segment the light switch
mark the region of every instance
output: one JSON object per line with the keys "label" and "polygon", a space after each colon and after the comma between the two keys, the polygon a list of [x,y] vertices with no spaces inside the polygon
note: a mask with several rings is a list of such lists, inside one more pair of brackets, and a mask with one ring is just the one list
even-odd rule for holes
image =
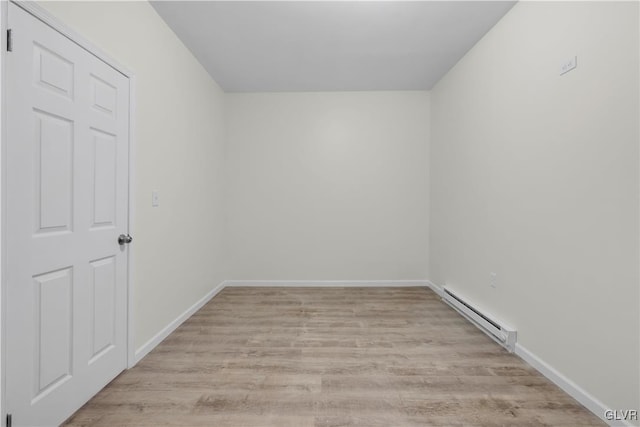
{"label": "light switch", "polygon": [[158,207],[159,205],[159,194],[157,190],[153,190],[155,191],[152,191],[152,207]]}

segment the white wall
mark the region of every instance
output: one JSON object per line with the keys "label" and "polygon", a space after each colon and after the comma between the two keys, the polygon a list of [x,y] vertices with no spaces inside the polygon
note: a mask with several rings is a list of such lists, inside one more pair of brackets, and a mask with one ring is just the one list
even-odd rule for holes
{"label": "white wall", "polygon": [[[135,215],[133,251],[135,262],[133,286],[134,296],[135,348],[140,347],[225,278],[223,254],[223,210],[222,193],[224,142],[223,105],[224,95],[222,91],[147,2],[41,2],[42,6],[135,73],[137,86],[135,118],[136,122]],[[152,190],[159,190],[160,207],[151,208]]]}
{"label": "white wall", "polygon": [[[517,327],[520,343],[611,409],[638,409],[640,405],[639,386],[639,148],[639,53],[638,2],[519,2],[432,90],[430,276],[439,285],[449,284],[479,304]],[[573,55],[578,55],[578,68],[559,77],[560,63]],[[490,272],[497,273],[497,289],[489,286]]]}
{"label": "white wall", "polygon": [[429,96],[427,92],[348,92],[227,94],[227,212],[231,278],[238,279],[269,280],[292,280],[425,279],[427,270]]}

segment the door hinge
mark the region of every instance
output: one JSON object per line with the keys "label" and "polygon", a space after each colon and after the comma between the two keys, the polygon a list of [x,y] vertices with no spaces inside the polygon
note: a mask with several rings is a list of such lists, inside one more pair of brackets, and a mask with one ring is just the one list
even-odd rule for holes
{"label": "door hinge", "polygon": [[6,427],[12,427],[12,415],[8,413],[6,416]]}
{"label": "door hinge", "polygon": [[8,52],[12,52],[13,50],[13,46],[12,29],[8,29],[7,32],[7,43],[6,48]]}

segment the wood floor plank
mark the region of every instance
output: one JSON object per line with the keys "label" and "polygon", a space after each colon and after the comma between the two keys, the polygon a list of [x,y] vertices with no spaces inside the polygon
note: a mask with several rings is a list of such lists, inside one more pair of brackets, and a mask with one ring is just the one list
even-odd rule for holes
{"label": "wood floor plank", "polygon": [[181,326],[134,368],[123,373],[70,418],[65,425],[70,427],[91,426],[220,426],[332,427],[346,426],[603,426],[600,420],[519,358],[505,351],[445,304],[430,289],[415,288],[227,288]]}

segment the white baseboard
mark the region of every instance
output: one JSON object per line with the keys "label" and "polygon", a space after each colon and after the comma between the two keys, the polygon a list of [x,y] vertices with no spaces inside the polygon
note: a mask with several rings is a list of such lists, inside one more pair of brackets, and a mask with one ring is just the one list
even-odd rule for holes
{"label": "white baseboard", "polygon": [[633,426],[631,422],[620,420],[607,420],[605,417],[605,411],[613,408],[609,408],[600,401],[583,389],[529,350],[524,347],[519,343],[515,344],[515,354],[528,363],[543,375],[551,381],[610,426],[622,427]]}
{"label": "white baseboard", "polygon": [[428,287],[432,289],[438,296],[443,297],[444,295],[443,287],[439,286],[434,283],[430,281],[427,281]]}
{"label": "white baseboard", "polygon": [[138,363],[143,358],[183,323],[200,309],[225,287],[225,282],[222,282],[215,287],[202,298],[190,307],[148,341],[135,351],[134,364]]}
{"label": "white baseboard", "polygon": [[229,280],[224,282],[225,287],[429,287],[429,282],[426,280]]}

